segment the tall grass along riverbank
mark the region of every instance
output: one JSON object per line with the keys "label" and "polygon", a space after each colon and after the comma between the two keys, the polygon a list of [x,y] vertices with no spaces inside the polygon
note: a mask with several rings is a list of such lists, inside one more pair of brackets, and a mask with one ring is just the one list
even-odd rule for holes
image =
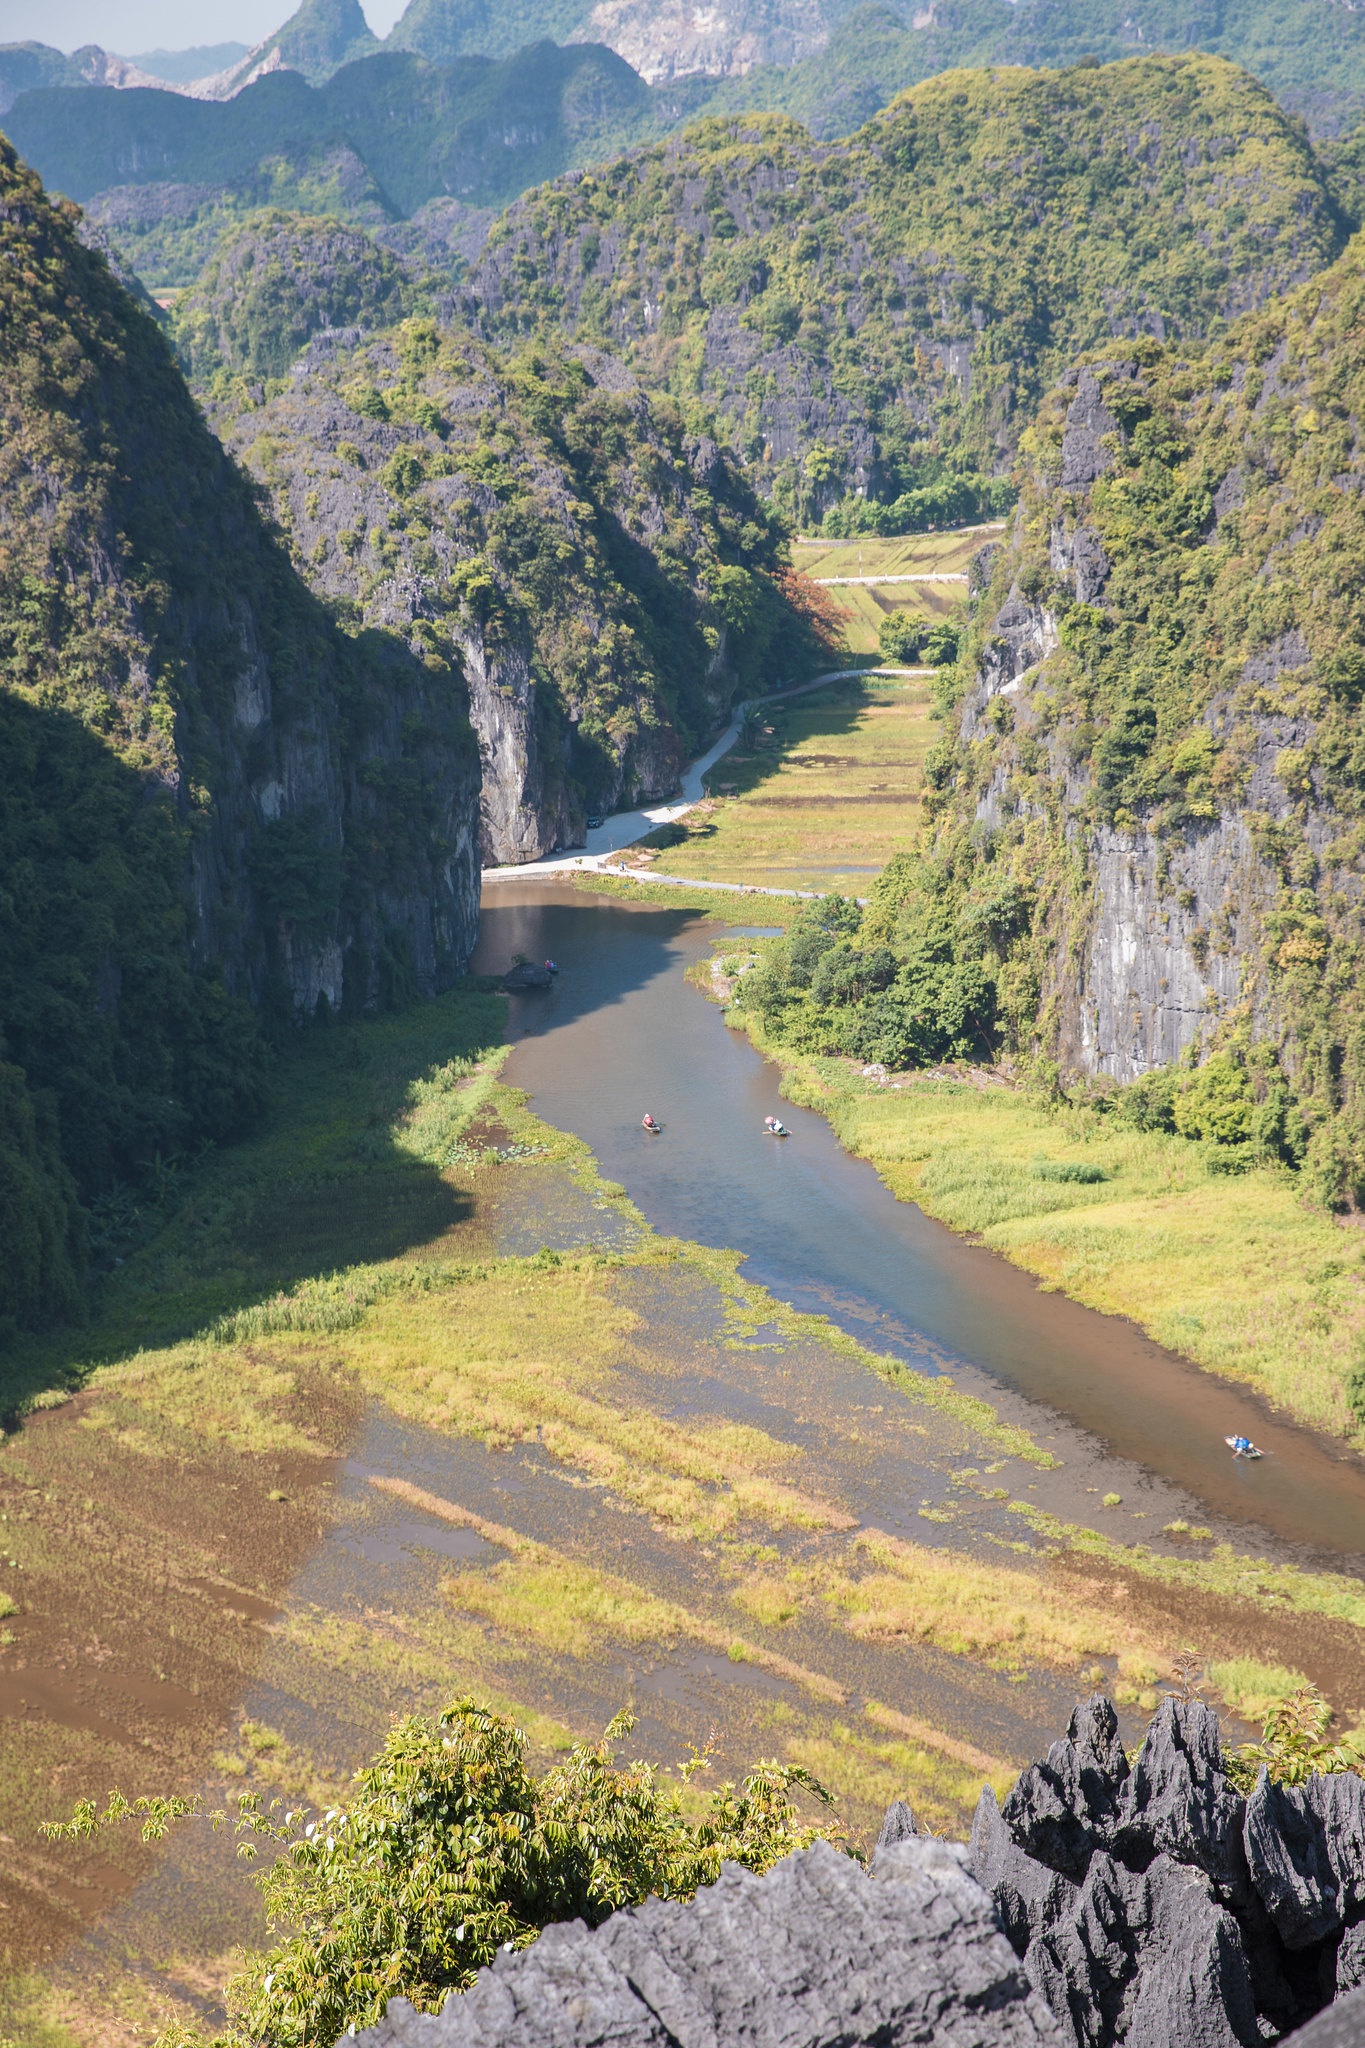
{"label": "tall grass along riverbank", "polygon": [[943,1380],[928,1381],[747,1284],[735,1256],[657,1237],[576,1140],[539,1122],[501,1078],[504,1001],[474,985],[399,1016],[315,1033],[280,1065],[263,1134],[204,1162],[151,1212],[123,1217],[94,1324],[18,1356],[9,1382],[12,1428],[0,1446],[1,1706],[9,1717],[0,1793],[8,1978],[0,2033],[53,2048],[106,2048],[184,2014],[211,2020],[233,1942],[260,1943],[259,1911],[227,1844],[42,1843],[38,1823],[111,1786],[330,1800],[400,1712],[429,1710],[462,1689],[515,1716],[545,1759],[633,1706],[638,1750],[673,1766],[711,1735],[715,1776],[771,1754],[816,1772],[855,1841],[899,1795],[941,1828],[962,1828],[984,1775],[1002,1790],[1083,1688],[1105,1682],[1136,1729],[1178,1647],[1196,1639],[1224,1700],[1247,1711],[1307,1676],[1321,1682],[1346,1718],[1365,1697],[1365,1611],[1352,1581],[1241,1557],[1195,1532],[1170,1536],[1122,1505],[1085,1528],[1084,1491],[1045,1449]]}
{"label": "tall grass along riverbank", "polygon": [[[753,1013],[734,1007],[728,1013],[783,1070],[786,1095],[827,1115],[847,1149],[872,1163],[894,1194],[999,1252],[1052,1288],[1102,1312],[1129,1317],[1153,1338],[1209,1370],[1245,1381],[1300,1419],[1334,1434],[1362,1438],[1358,1371],[1365,1352],[1365,1239],[1320,1209],[1308,1206],[1291,1171],[1266,1165],[1228,1176],[1215,1149],[1170,1134],[1132,1130],[1080,1104],[1058,1106],[979,1068],[866,1075],[850,1060],[802,1057],[768,1040]],[[720,958],[710,984],[723,999],[732,987]]]}

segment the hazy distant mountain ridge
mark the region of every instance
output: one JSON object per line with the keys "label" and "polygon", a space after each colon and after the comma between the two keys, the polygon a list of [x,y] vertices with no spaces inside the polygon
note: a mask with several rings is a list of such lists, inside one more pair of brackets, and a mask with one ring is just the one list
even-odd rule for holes
{"label": "hazy distant mountain ridge", "polygon": [[276,160],[346,147],[362,162],[384,196],[390,217],[406,216],[433,196],[452,196],[473,203],[504,201],[584,156],[609,149],[623,125],[649,125],[653,107],[646,87],[621,59],[596,45],[563,49],[545,42],[502,62],[474,58],[438,68],[407,52],[387,52],[347,66],[317,89],[287,67],[270,70],[221,105],[170,93],[85,93],[74,121],[69,95],[44,91],[27,93],[7,117],[7,132],[49,185],[81,201],[117,187],[166,183],[227,185]]}
{"label": "hazy distant mountain ridge", "polygon": [[[713,107],[792,111],[822,134],[847,132],[898,92],[945,69],[1013,64],[1064,67],[1085,59],[1110,62],[1132,54],[1201,51],[1242,63],[1322,133],[1342,128],[1365,111],[1365,11],[1338,0],[1146,0],[1139,11],[1127,0],[910,0],[895,8],[879,0],[636,0],[412,0],[382,45],[369,29],[357,0],[306,0],[278,31],[214,76],[194,78],[177,64],[171,88],[200,96],[227,97],[274,69],[291,69],[321,85],[338,69],[380,49],[412,52],[440,65],[468,55],[507,58],[536,41],[601,44],[618,54],[651,86],[721,86]],[[132,61],[89,47],[70,58],[38,44],[0,46],[0,114],[23,92],[45,86],[137,86],[147,78]],[[699,110],[701,101],[689,93],[673,111],[675,121]]]}
{"label": "hazy distant mountain ridge", "polygon": [[346,64],[374,53],[382,46],[370,30],[358,0],[307,0],[282,27],[235,64],[215,76],[201,79],[182,88],[195,98],[227,99],[273,70],[296,71],[311,84],[322,85]]}

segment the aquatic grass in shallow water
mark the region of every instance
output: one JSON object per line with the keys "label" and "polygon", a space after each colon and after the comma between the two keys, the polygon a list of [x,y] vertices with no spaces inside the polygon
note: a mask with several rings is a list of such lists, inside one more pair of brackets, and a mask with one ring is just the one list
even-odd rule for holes
{"label": "aquatic grass in shallow water", "polygon": [[1244,1657],[1211,1661],[1206,1668],[1206,1680],[1231,1710],[1245,1720],[1260,1723],[1273,1708],[1307,1686],[1309,1682],[1302,1672]]}

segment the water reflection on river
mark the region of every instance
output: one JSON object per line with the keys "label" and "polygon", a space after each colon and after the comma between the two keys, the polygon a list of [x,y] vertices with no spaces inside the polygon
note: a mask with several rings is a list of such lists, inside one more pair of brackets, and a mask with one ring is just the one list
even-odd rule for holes
{"label": "water reflection on river", "polygon": [[[1041,1292],[1029,1277],[891,1197],[870,1166],[845,1155],[824,1119],[781,1102],[775,1072],[682,976],[687,963],[710,950],[716,924],[686,912],[627,905],[548,882],[488,884],[475,968],[502,972],[516,953],[561,964],[554,988],[513,998],[514,1055],[506,1077],[530,1092],[537,1112],[589,1142],[606,1174],[622,1183],[653,1226],[663,1232],[746,1253],[746,1273],[798,1307],[819,1310],[866,1340],[931,1372],[949,1370],[964,1388],[1005,1397],[1004,1412],[1030,1419],[1010,1389],[1073,1420],[1116,1453],[1180,1485],[1209,1512],[1325,1552],[1365,1559],[1365,1475],[1357,1458],[1270,1414],[1256,1398],[1185,1363],[1122,1322]],[[1221,1438],[1237,1430],[1252,1436],[1272,1454],[1254,1468],[1229,1459]],[[761,1126],[768,1113],[780,1113],[794,1133],[789,1143],[768,1139]],[[639,1126],[647,1108],[666,1126],[652,1139]]]}

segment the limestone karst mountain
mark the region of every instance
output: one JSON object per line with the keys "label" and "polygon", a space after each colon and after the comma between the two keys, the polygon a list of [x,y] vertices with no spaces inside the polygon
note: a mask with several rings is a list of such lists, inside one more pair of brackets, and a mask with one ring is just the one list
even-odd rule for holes
{"label": "limestone karst mountain", "polygon": [[7,146],[0,146],[0,448],[0,853],[0,1014],[4,1015],[0,1209],[9,1256],[0,1264],[0,1314],[24,1323],[79,1306],[80,1226],[76,1200],[244,1123],[256,1101],[264,1037],[272,1027],[325,1010],[380,1005],[405,988],[439,988],[464,970],[477,914],[477,759],[461,672],[395,633],[345,633],[297,575],[260,514],[251,487],[207,430],[160,330],[75,236],[70,210],[53,207]]}
{"label": "limestone karst mountain", "polygon": [[795,517],[810,520],[847,491],[888,498],[913,485],[930,451],[989,474],[1005,471],[1039,397],[1077,345],[1125,333],[1195,337],[1309,276],[1339,252],[1344,232],[1325,174],[1302,131],[1246,73],[1215,58],[1145,58],[1094,69],[949,73],[905,94],[846,143],[817,144],[795,123],[774,117],[709,121],[588,175],[565,178],[526,197],[499,221],[470,281],[486,331],[496,336],[542,321],[622,355],[644,382],[692,393],[712,409],[719,433]]}
{"label": "limestone karst mountain", "polygon": [[[524,860],[581,837],[584,816],[670,793],[682,766],[721,721],[739,687],[780,682],[806,654],[802,625],[785,598],[778,529],[734,464],[670,402],[651,399],[611,356],[548,342],[500,356],[458,324],[437,325],[410,284],[403,303],[398,266],[352,232],[276,215],[244,228],[175,311],[174,332],[226,439],[269,490],[303,575],[370,623],[413,636],[466,672],[483,761],[482,845],[488,863]],[[282,389],[262,382],[293,364]]]}
{"label": "limestone karst mountain", "polygon": [[[961,701],[928,767],[936,825],[931,859],[894,865],[879,882],[878,930],[902,949],[936,943],[984,965],[994,982],[1003,1043],[1077,1073],[1123,1083],[1150,1075],[1149,1115],[1225,1145],[1230,1169],[1257,1149],[1305,1164],[1328,1197],[1358,1200],[1365,1185],[1365,1032],[1360,1011],[1365,827],[1365,467],[1356,423],[1365,404],[1365,240],[1357,238],[1334,267],[1195,350],[1140,337],[1081,357],[1046,401],[1023,443],[1024,498],[1009,542],[981,564],[988,591],[958,675]],[[1205,1060],[1198,1087],[1174,1106],[1175,1062]]]}

